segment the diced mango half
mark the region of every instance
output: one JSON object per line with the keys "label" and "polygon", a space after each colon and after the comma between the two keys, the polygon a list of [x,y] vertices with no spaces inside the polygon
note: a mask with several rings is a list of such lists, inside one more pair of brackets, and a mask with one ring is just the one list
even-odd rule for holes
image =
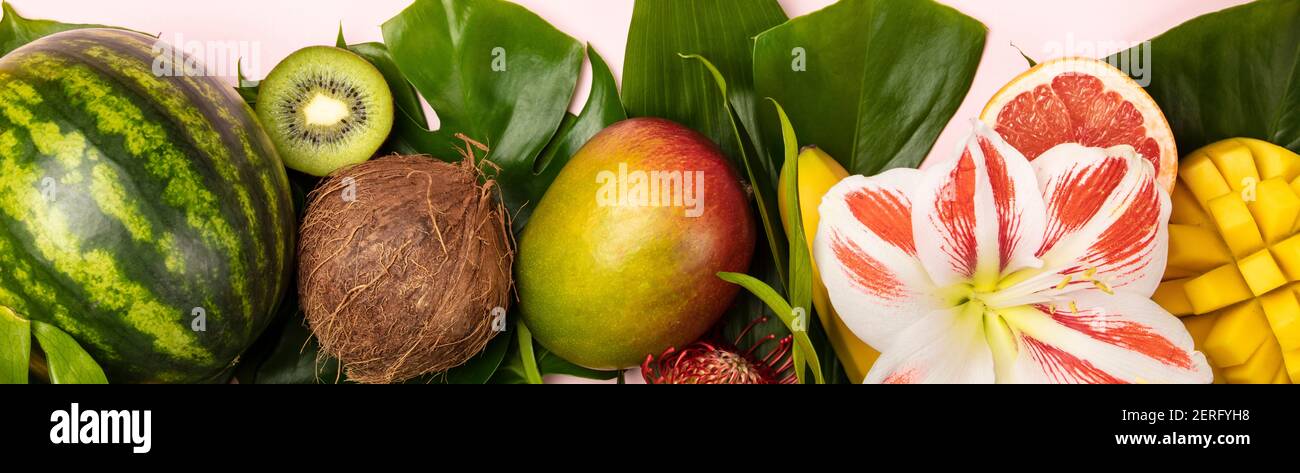
{"label": "diced mango half", "polygon": [[1287,280],[1268,250],[1262,250],[1239,260],[1237,264],[1241,274],[1251,292],[1256,296],[1261,296],[1270,291],[1286,284]]}
{"label": "diced mango half", "polygon": [[1183,288],[1195,314],[1205,314],[1244,300],[1249,299],[1254,295],[1234,264],[1228,264],[1187,281]]}
{"label": "diced mango half", "polygon": [[1290,378],[1285,361],[1285,353],[1283,353],[1283,357],[1284,361],[1278,368],[1278,370],[1270,384],[1291,384]]}
{"label": "diced mango half", "polygon": [[1218,267],[1233,261],[1233,255],[1212,228],[1188,225],[1171,224],[1169,228],[1169,254],[1168,265],[1172,267],[1187,270],[1194,274],[1198,274]]}
{"label": "diced mango half", "polygon": [[1172,207],[1170,219],[1171,223],[1176,224],[1202,226],[1211,226],[1212,222],[1211,218],[1202,207],[1193,194],[1183,185],[1177,185],[1171,195]]}
{"label": "diced mango half", "polygon": [[1300,350],[1293,350],[1283,353],[1283,363],[1292,383],[1300,383]]}
{"label": "diced mango half", "polygon": [[1247,138],[1238,138],[1234,140],[1250,149],[1260,176],[1263,180],[1279,178],[1289,182],[1300,175],[1300,157],[1283,147],[1257,139]]}
{"label": "diced mango half", "polygon": [[1208,208],[1216,223],[1216,226],[1233,255],[1239,258],[1253,253],[1263,248],[1264,242],[1258,228],[1245,203],[1238,193],[1230,193],[1215,198],[1208,202]]}
{"label": "diced mango half", "polygon": [[1258,225],[1264,239],[1269,243],[1275,243],[1290,236],[1300,210],[1300,199],[1285,181],[1278,179],[1270,179],[1260,182],[1254,189],[1254,200],[1246,202],[1254,220]]}
{"label": "diced mango half", "polygon": [[1206,203],[1213,199],[1229,193],[1231,189],[1209,156],[1202,152],[1197,152],[1183,159],[1179,167],[1179,175],[1182,182],[1196,198],[1198,202]]}
{"label": "diced mango half", "polygon": [[1252,300],[1232,307],[1221,314],[1207,337],[1203,348],[1207,356],[1220,366],[1235,366],[1246,362],[1261,344],[1269,340],[1268,322],[1258,302]]}
{"label": "diced mango half", "polygon": [[1177,279],[1162,282],[1157,288],[1152,298],[1155,302],[1175,316],[1183,316],[1193,314],[1193,310],[1185,291],[1185,285],[1188,279]]}
{"label": "diced mango half", "polygon": [[1251,150],[1236,140],[1225,140],[1206,146],[1203,150],[1210,158],[1229,187],[1233,190],[1240,190],[1247,187],[1256,185],[1260,179]]}
{"label": "diced mango half", "polygon": [[[1206,314],[1202,315],[1191,315],[1180,319],[1186,326],[1193,340],[1194,345],[1199,349],[1204,346],[1206,339],[1213,328],[1217,318],[1217,314]],[[1214,375],[1215,383],[1223,383],[1224,381],[1221,370],[1211,359],[1210,364]]]}
{"label": "diced mango half", "polygon": [[1287,277],[1289,281],[1300,281],[1300,235],[1295,235],[1271,246],[1274,259]]}
{"label": "diced mango half", "polygon": [[1217,318],[1216,314],[1205,314],[1201,315],[1194,315],[1182,318],[1181,320],[1187,328],[1196,346],[1200,347],[1204,345],[1206,339],[1214,327]]}
{"label": "diced mango half", "polygon": [[1259,298],[1261,306],[1272,331],[1283,351],[1300,350],[1300,304],[1293,290],[1274,291]]}
{"label": "diced mango half", "polygon": [[1230,383],[1267,383],[1274,380],[1279,369],[1283,368],[1282,352],[1274,340],[1265,340],[1246,361],[1238,365],[1224,367],[1223,372],[1224,379]]}
{"label": "diced mango half", "polygon": [[1168,263],[1163,280],[1151,298],[1185,324],[1197,349],[1204,352],[1218,383],[1300,383],[1300,156],[1285,148],[1255,139],[1239,138],[1213,143],[1184,157],[1179,166],[1179,181],[1171,196]]}

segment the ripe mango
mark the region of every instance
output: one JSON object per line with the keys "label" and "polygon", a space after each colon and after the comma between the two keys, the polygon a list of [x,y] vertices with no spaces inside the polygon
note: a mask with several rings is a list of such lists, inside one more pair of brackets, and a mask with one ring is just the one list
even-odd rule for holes
{"label": "ripe mango", "polygon": [[[824,195],[837,183],[849,175],[847,171],[829,155],[817,147],[806,147],[798,154],[798,191],[803,228],[805,232],[808,249],[811,255],[814,235],[819,223],[819,206]],[[851,380],[856,383],[862,382],[870,368],[880,354],[854,335],[835,312],[830,302],[827,290],[821,280],[815,263],[812,268],[813,274],[814,307],[835,351]],[[783,225],[789,230],[788,212],[784,200],[779,200],[779,209]],[[777,189],[784,189],[785,183],[783,171]]]}
{"label": "ripe mango", "polygon": [[1179,179],[1171,198],[1170,253],[1164,279],[1152,299],[1185,322],[1198,349],[1205,353],[1214,370],[1216,382],[1243,383],[1300,382],[1300,170],[1300,156],[1285,148],[1255,139],[1237,138],[1216,142],[1186,156],[1180,164]]}
{"label": "ripe mango", "polygon": [[522,318],[540,344],[568,361],[589,368],[611,370],[637,366],[648,356],[695,341],[712,327],[731,304],[740,287],[717,278],[718,271],[746,272],[758,236],[748,199],[738,175],[718,148],[704,136],[672,121],[655,118],[634,118],[613,124],[593,136],[562,169],[537,206],[519,239],[515,271]]}

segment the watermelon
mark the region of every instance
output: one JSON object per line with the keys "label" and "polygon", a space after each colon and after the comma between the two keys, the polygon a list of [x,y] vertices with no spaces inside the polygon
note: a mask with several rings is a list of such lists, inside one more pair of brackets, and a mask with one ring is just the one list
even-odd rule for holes
{"label": "watermelon", "polygon": [[58,33],[35,41],[0,58],[0,304],[30,319],[50,323],[69,333],[104,367],[110,382],[198,382],[219,380],[267,325],[288,285],[293,256],[295,224],[286,173],[267,135],[235,91],[214,77],[186,76],[179,66],[170,74],[154,74],[156,38],[123,30],[85,29]]}

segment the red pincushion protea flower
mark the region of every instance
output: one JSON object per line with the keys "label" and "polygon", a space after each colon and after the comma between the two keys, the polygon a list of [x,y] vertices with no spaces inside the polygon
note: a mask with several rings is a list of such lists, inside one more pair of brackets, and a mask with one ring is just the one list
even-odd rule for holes
{"label": "red pincushion protea flower", "polygon": [[[679,351],[671,346],[660,355],[656,363],[654,355],[648,355],[642,365],[642,374],[647,384],[794,384],[796,379],[791,369],[793,365],[790,355],[792,337],[787,336],[778,340],[772,333],[742,351],[738,346],[745,335],[756,325],[768,321],[766,316],[751,322],[731,344],[714,343],[702,341],[691,344]],[[761,358],[754,355],[758,348],[773,340],[777,340],[777,347]]]}

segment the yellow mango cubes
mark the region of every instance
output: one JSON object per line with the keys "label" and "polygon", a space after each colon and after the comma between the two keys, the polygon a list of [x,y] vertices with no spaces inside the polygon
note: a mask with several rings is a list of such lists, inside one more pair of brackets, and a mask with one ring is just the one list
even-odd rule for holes
{"label": "yellow mango cubes", "polygon": [[1164,279],[1152,298],[1186,323],[1198,349],[1204,352],[1214,369],[1216,382],[1243,383],[1300,382],[1300,170],[1300,155],[1261,140],[1235,138],[1214,143],[1192,153],[1181,161],[1178,183],[1171,197],[1173,205],[1169,237],[1169,259]]}

